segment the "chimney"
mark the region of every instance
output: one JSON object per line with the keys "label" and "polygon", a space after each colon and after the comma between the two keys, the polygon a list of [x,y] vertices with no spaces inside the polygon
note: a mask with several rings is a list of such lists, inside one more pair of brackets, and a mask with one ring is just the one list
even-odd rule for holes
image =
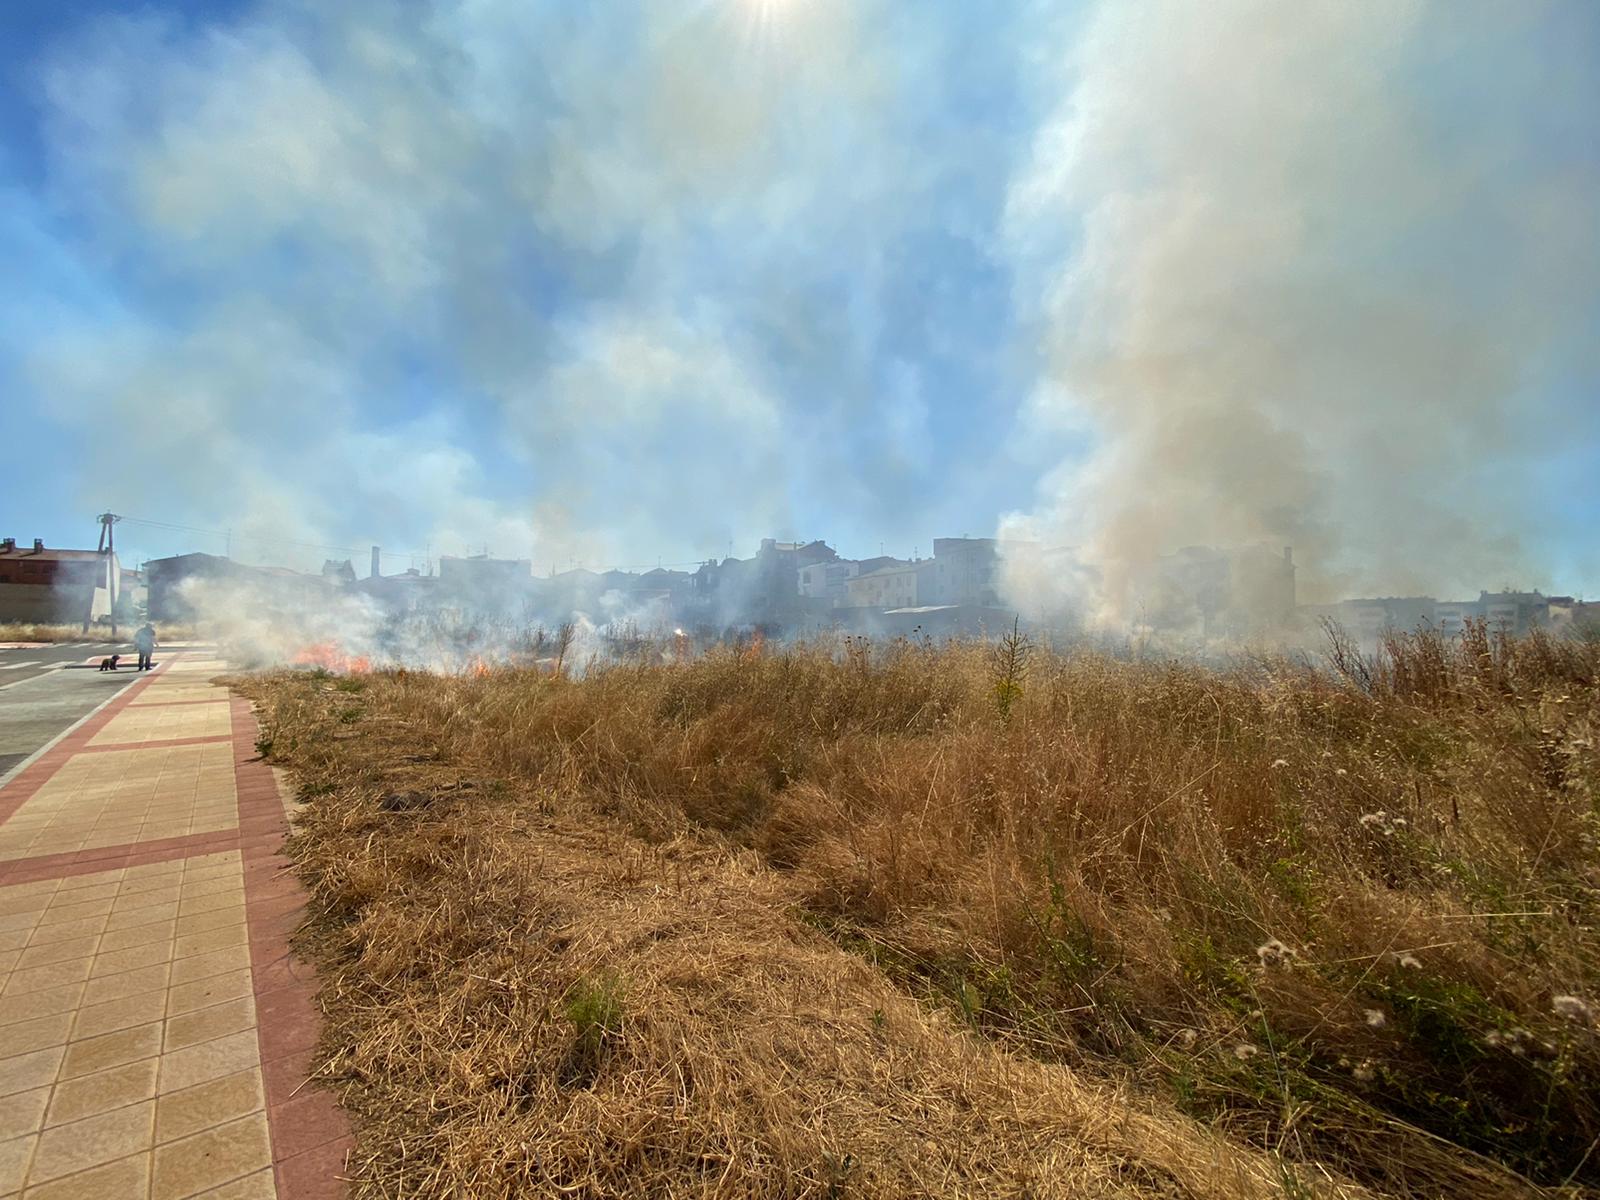
{"label": "chimney", "polygon": [[33,549],[35,553],[42,553],[44,549],[44,544],[41,538],[35,538],[33,544]]}
{"label": "chimney", "polygon": [[7,553],[14,552],[16,548],[16,540],[13,536],[0,539],[0,553]]}
{"label": "chimney", "polygon": [[371,547],[371,568],[370,573],[371,577],[375,579],[380,577],[380,547],[375,545]]}

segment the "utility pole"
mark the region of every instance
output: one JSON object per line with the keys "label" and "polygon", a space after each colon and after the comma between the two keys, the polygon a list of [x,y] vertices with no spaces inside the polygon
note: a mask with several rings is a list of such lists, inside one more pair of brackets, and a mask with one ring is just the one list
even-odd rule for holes
{"label": "utility pole", "polygon": [[[101,558],[108,599],[112,638],[117,638],[116,609],[120,580],[115,578],[114,555],[114,524],[122,518],[108,511],[101,514],[97,519],[101,527],[97,551]],[[89,597],[82,629],[82,634],[87,635],[94,615],[94,602],[98,584],[93,584],[89,590]]]}

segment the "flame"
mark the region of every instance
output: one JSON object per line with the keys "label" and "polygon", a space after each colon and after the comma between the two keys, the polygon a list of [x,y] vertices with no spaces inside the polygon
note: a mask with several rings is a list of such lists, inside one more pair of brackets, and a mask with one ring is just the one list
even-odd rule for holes
{"label": "flame", "polygon": [[491,666],[481,657],[474,657],[468,665],[468,670],[471,675],[476,678],[482,678],[491,674]]}
{"label": "flame", "polygon": [[334,641],[324,641],[303,646],[291,659],[291,665],[311,667],[339,673],[353,674],[366,673],[371,670],[370,660],[364,656],[350,656],[345,654]]}

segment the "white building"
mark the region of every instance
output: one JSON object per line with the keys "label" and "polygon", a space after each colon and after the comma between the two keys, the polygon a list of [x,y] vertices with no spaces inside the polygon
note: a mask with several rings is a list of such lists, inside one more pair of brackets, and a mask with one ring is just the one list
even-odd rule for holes
{"label": "white building", "polygon": [[839,561],[812,563],[799,569],[799,592],[801,596],[813,599],[825,600],[835,607],[845,606],[848,599],[847,582],[859,575],[859,562],[843,560]]}

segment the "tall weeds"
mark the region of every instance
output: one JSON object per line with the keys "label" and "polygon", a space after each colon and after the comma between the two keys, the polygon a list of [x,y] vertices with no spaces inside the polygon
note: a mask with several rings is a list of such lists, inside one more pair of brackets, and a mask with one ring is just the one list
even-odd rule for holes
{"label": "tall weeds", "polygon": [[1600,1078],[1597,823],[1600,800],[1600,646],[1502,637],[1474,626],[1461,639],[1397,635],[1370,655],[1335,637],[1326,666],[1273,658],[1219,670],[1182,662],[1126,662],[1095,654],[905,642],[714,651],[688,663],[631,662],[574,680],[513,670],[451,680],[398,672],[371,678],[365,719],[401,723],[450,759],[523,781],[554,807],[618,817],[659,842],[687,835],[750,847],[784,876],[805,918],[1017,1053],[1108,1072],[1163,1092],[1233,1136],[1309,1163],[1327,1162],[1393,1194],[1514,1192],[1513,1172],[1543,1185],[1600,1184]]}

